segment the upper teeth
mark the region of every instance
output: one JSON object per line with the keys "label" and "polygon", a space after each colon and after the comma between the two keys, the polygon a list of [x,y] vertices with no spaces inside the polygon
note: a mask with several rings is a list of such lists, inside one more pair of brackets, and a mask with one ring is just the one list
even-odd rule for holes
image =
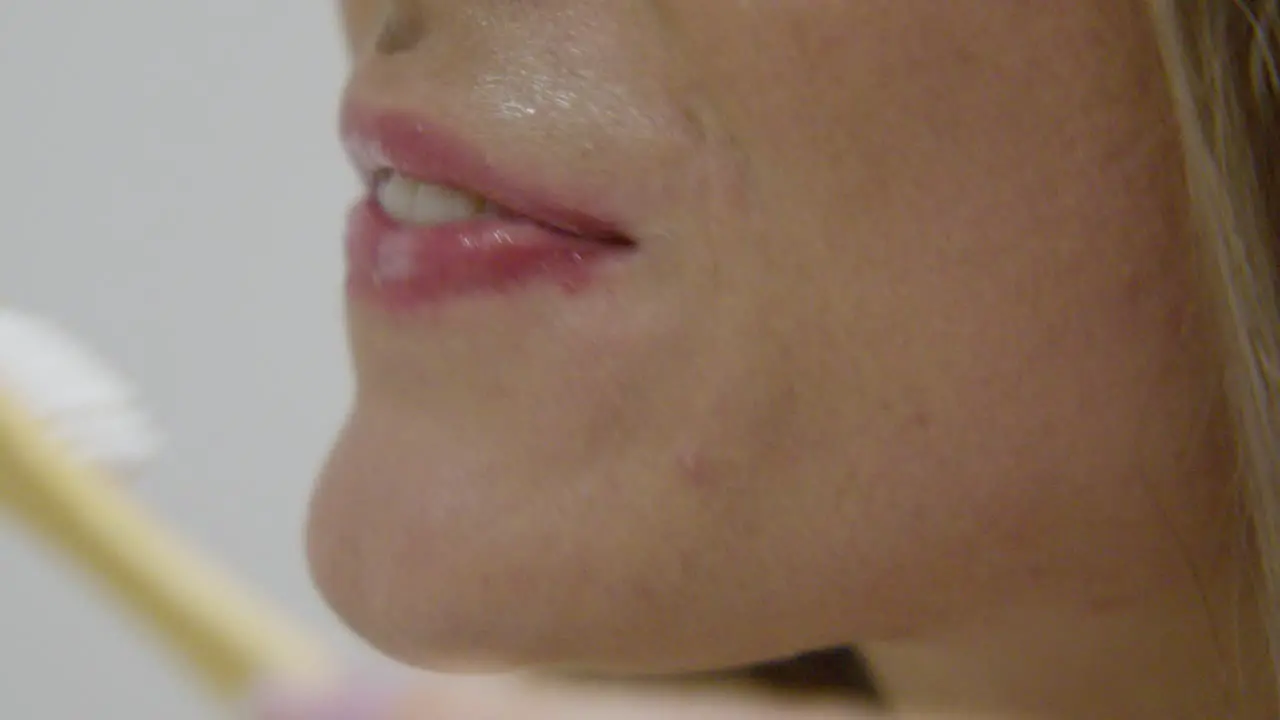
{"label": "upper teeth", "polygon": [[444,186],[423,183],[393,172],[381,180],[376,187],[376,199],[384,211],[393,219],[402,223],[428,226],[460,221],[489,212],[493,209],[484,198]]}

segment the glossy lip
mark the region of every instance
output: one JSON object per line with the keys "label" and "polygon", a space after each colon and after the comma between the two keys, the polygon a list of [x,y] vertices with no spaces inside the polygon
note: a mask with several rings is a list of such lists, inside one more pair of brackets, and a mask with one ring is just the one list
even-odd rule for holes
{"label": "glossy lip", "polygon": [[[340,127],[342,141],[365,184],[364,198],[352,208],[348,218],[346,246],[348,293],[389,310],[407,310],[477,292],[500,293],[536,279],[551,280],[567,291],[583,290],[593,279],[592,272],[601,261],[623,258],[635,245],[599,215],[576,209],[546,193],[508,178],[489,163],[485,155],[427,120],[403,113],[383,112],[349,103],[344,106]],[[412,225],[399,222],[386,213],[376,199],[376,190],[391,170],[423,183],[445,186],[481,197],[498,208],[498,212],[436,225]]]}
{"label": "glossy lip", "polygon": [[535,279],[551,280],[571,294],[587,288],[595,277],[593,272],[601,261],[626,257],[626,246],[584,238],[522,218],[485,217],[428,227],[410,227],[400,224],[386,214],[373,199],[367,197],[350,210],[347,228],[348,292],[390,310],[407,310],[473,293],[501,294]]}
{"label": "glossy lip", "polygon": [[481,151],[469,145],[446,128],[428,119],[405,112],[382,111],[347,100],[341,109],[340,130],[343,146],[368,190],[372,190],[382,173],[391,170],[421,182],[449,187],[482,197],[509,212],[557,230],[585,238],[606,240],[621,245],[632,244],[618,226],[601,211],[583,208],[588,202],[569,202],[496,168]]}

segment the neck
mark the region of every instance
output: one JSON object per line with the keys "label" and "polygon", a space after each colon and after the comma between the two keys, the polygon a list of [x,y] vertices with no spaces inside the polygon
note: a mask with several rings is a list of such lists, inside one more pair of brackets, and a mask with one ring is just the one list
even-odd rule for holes
{"label": "neck", "polygon": [[1068,609],[1038,611],[933,638],[862,646],[886,698],[894,708],[913,711],[966,711],[978,716],[1064,720],[1110,718],[1167,720],[1217,718],[1239,720],[1280,717],[1257,603],[1238,587],[1215,598],[1199,594],[1176,603],[1166,600],[1079,612]]}

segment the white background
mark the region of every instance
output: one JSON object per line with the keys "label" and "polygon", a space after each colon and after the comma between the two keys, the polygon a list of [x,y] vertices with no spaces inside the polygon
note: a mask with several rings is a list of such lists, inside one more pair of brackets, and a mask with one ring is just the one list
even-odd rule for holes
{"label": "white background", "polygon": [[[302,515],[311,480],[344,413],[350,387],[340,324],[340,240],[343,211],[356,189],[333,134],[344,65],[334,6],[313,0],[0,0],[0,300],[53,317],[100,349],[134,380],[167,436],[167,452],[135,488],[144,501],[243,577],[348,652],[358,647],[333,621],[308,583],[301,547]],[[0,718],[7,720],[184,720],[225,716],[89,585],[0,516]]]}

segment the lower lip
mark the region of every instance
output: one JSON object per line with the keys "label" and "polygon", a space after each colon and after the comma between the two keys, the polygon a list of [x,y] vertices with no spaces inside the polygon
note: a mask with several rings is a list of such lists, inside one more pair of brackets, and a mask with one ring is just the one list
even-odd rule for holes
{"label": "lower lip", "polygon": [[550,282],[569,292],[585,289],[601,262],[623,257],[631,247],[618,243],[586,239],[552,229],[528,220],[486,217],[429,227],[406,226],[389,217],[373,198],[365,198],[349,212],[347,234],[348,291],[355,296],[398,311],[475,294],[500,294],[515,291],[535,281]]}

